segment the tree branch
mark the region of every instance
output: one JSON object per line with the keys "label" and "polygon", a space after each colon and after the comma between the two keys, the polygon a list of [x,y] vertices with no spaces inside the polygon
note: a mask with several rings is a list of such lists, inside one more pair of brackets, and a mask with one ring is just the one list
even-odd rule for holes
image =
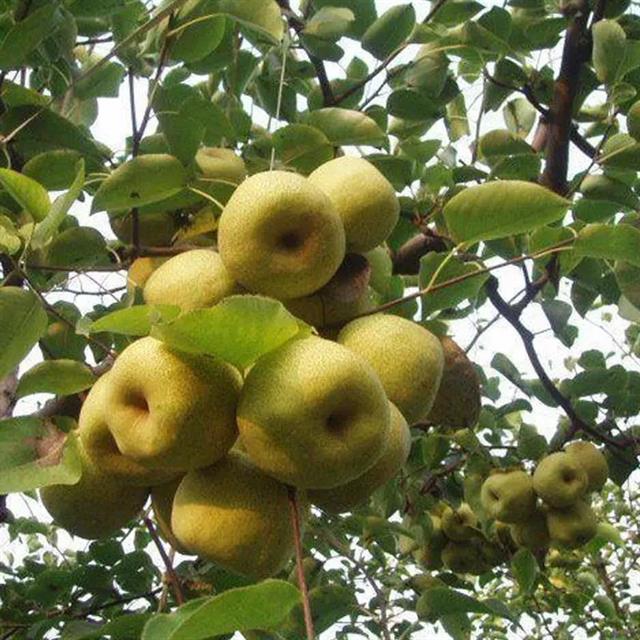
{"label": "tree branch", "polygon": [[143,521],[161,557],[165,567],[167,578],[171,584],[177,604],[182,605],[185,601],[179,579],[174,569],[171,561],[158,535],[154,525],[150,518],[144,517]]}

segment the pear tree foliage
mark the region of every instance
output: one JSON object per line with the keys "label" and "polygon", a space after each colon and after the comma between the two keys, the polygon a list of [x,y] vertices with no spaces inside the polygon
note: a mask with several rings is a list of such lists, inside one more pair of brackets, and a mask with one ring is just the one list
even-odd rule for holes
{"label": "pear tree foliage", "polygon": [[[276,640],[308,638],[421,638],[438,631],[453,638],[638,638],[640,633],[638,472],[640,395],[640,18],[630,0],[509,0],[500,6],[479,0],[408,2],[364,0],[0,0],[0,624],[1,638],[148,639],[233,637]],[[328,509],[337,494],[319,496],[300,533],[291,517],[291,537],[302,544],[296,558],[268,579],[242,576],[180,550],[141,493],[126,527],[87,543],[46,518],[37,493],[97,481],[83,474],[83,451],[76,431],[82,402],[132,342],[153,336],[190,361],[224,360],[225,367],[246,370],[285,345],[319,331],[333,340],[346,322],[377,310],[418,324],[443,340],[447,400],[431,398],[432,414],[411,421],[410,453],[400,473],[340,515]],[[276,171],[307,177],[344,155],[363,157],[391,185],[399,204],[383,243],[362,250],[347,239],[347,255],[329,283],[303,303],[258,296],[221,277],[210,286],[221,215],[237,186],[254,174]],[[191,264],[188,287],[161,266],[198,250],[206,256]],[[99,138],[106,117],[130,122],[130,134],[115,145]],[[241,238],[248,223],[239,216],[232,233],[235,259],[260,259]],[[363,179],[342,189],[354,199],[374,183]],[[391,361],[384,371],[402,371],[402,362]],[[318,259],[325,269],[329,252],[320,247]],[[289,503],[307,508],[301,491]],[[285,236],[286,251],[300,238]]]}

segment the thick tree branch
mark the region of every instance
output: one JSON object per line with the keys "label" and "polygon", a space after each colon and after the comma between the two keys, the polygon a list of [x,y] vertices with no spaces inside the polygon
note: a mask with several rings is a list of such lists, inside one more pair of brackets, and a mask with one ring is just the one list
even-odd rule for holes
{"label": "thick tree branch", "polygon": [[422,257],[431,252],[443,252],[449,250],[446,241],[441,237],[429,230],[427,230],[410,239],[403,245],[392,255],[393,267],[393,273],[411,275],[418,273],[420,268],[420,261]]}

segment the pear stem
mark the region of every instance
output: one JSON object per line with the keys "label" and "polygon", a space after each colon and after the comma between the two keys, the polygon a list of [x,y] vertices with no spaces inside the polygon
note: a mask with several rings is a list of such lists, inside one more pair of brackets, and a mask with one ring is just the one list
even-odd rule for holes
{"label": "pear stem", "polygon": [[164,563],[166,572],[167,580],[171,585],[177,604],[182,605],[185,601],[180,584],[179,578],[175,572],[171,558],[168,555],[158,535],[154,525],[149,517],[145,517],[143,521]]}
{"label": "pear stem", "polygon": [[296,566],[298,585],[301,592],[307,640],[315,640],[316,637],[314,627],[309,598],[309,594],[305,578],[303,560],[303,550],[300,521],[299,508],[296,488],[288,486],[288,494],[292,529],[294,541],[296,561]]}

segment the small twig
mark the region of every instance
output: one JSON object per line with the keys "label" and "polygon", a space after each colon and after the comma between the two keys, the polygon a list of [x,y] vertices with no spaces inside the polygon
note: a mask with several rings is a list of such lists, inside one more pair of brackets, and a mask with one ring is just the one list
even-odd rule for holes
{"label": "small twig", "polygon": [[145,517],[143,521],[161,557],[164,564],[168,580],[171,584],[177,604],[182,605],[185,601],[178,576],[175,572],[171,559],[167,554],[165,548],[160,540],[153,523],[149,517]]}
{"label": "small twig", "polygon": [[295,549],[296,563],[296,569],[298,584],[302,597],[303,611],[307,640],[315,640],[316,637],[310,604],[309,595],[304,572],[302,538],[300,520],[299,508],[296,488],[287,486],[290,511],[290,515]]}

